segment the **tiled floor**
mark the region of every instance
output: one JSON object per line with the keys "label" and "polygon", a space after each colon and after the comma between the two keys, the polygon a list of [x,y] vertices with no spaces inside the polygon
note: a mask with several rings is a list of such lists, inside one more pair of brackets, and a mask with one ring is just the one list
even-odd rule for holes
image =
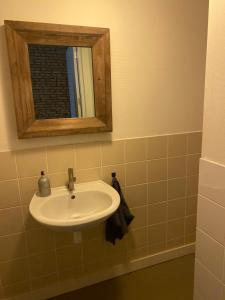
{"label": "tiled floor", "polygon": [[50,299],[53,300],[70,300],[68,299],[79,300],[101,299],[108,300],[193,300],[193,294],[194,260],[194,255],[188,255],[183,257],[147,268],[125,275],[85,288]]}

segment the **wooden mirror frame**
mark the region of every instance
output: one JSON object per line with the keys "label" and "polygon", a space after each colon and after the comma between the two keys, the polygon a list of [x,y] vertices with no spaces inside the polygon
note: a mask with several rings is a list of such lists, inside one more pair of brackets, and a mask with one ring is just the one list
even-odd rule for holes
{"label": "wooden mirror frame", "polygon": [[[111,87],[110,43],[109,29],[104,28],[86,27],[65,25],[42,23],[14,21],[4,20],[5,25],[10,67],[12,81],[18,136],[20,138],[27,138],[74,134],[77,133],[94,133],[99,132],[112,131]],[[37,119],[35,119],[35,114],[32,90],[31,74],[29,61],[28,44],[53,45],[92,47],[93,70],[95,105],[95,117],[83,118]]]}

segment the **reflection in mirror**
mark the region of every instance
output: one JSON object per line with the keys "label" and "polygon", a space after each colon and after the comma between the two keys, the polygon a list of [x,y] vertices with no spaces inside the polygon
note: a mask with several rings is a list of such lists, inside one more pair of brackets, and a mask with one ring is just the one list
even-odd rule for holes
{"label": "reflection in mirror", "polygon": [[28,44],[30,66],[35,114],[36,119],[78,118],[95,117],[94,97],[93,78],[92,53],[92,49],[89,47],[72,47],[64,46]]}

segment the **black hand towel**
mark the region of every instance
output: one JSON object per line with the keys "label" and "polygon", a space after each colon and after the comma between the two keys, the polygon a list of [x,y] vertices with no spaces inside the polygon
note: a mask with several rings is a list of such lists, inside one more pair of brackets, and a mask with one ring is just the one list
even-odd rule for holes
{"label": "black hand towel", "polygon": [[120,185],[117,179],[116,178],[116,173],[112,173],[112,185],[114,189],[116,189],[120,196],[120,204],[118,208],[114,214],[106,221],[106,240],[112,243],[113,244],[115,244],[116,239],[122,239],[122,238],[128,231],[128,226],[134,218],[128,207],[122,192],[121,189]]}

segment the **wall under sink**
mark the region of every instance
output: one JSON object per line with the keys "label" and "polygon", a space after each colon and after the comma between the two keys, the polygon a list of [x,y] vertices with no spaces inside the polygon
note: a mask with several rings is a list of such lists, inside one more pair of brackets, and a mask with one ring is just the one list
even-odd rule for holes
{"label": "wall under sink", "polygon": [[[5,19],[104,27],[110,28],[112,77],[113,121],[114,129],[112,134],[100,134],[18,140],[16,134],[16,129],[11,86],[3,26],[0,31],[0,278],[0,299],[26,297],[41,299],[87,284],[87,278],[104,279],[108,269],[112,271],[110,276],[129,271],[128,264],[136,259],[140,267],[145,265],[142,260],[151,255],[159,257],[154,261],[161,262],[158,254],[167,249],[187,249],[195,241],[196,203],[198,172],[198,161],[200,156],[202,121],[208,2],[204,1],[185,1],[175,0],[170,2],[149,0],[124,2],[118,1],[74,1],[68,0],[57,4],[53,1],[1,0],[0,21],[1,26]],[[38,174],[44,168],[51,179],[52,186],[58,186],[66,183],[66,168],[74,165],[78,181],[87,181],[101,178],[109,183],[111,171],[116,171],[129,204],[136,217],[126,238],[114,247],[104,241],[104,230],[103,226],[85,232],[83,245],[74,246],[71,233],[54,233],[40,226],[32,220],[28,213],[28,204],[35,190]],[[173,257],[169,254],[174,252],[164,252],[164,259]],[[114,268],[122,265],[122,272]],[[175,255],[185,253],[180,250]]]}

